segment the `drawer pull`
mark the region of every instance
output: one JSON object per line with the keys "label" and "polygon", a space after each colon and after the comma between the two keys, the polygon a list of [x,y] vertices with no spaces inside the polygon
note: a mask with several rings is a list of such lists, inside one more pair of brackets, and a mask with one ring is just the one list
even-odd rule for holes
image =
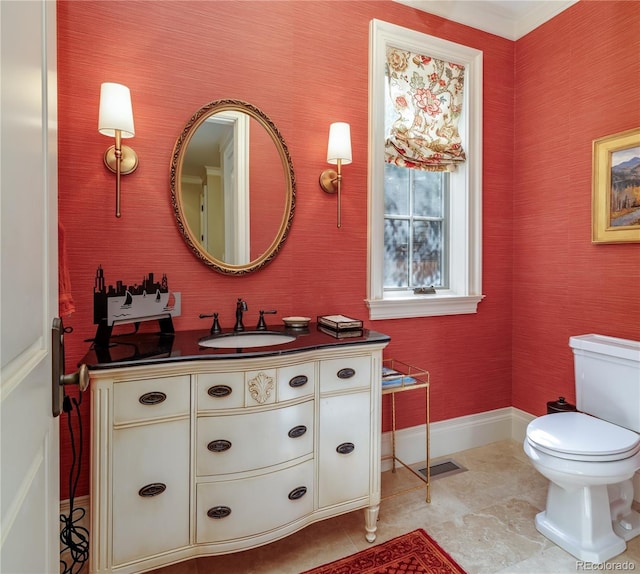
{"label": "drawer pull", "polygon": [[291,500],[297,500],[301,498],[305,495],[307,491],[307,487],[303,486],[300,486],[295,488],[289,493],[288,498]]}
{"label": "drawer pull", "polygon": [[297,438],[305,434],[307,430],[307,427],[303,425],[298,425],[294,427],[288,432],[288,436],[291,438]]}
{"label": "drawer pull", "polygon": [[214,385],[208,389],[208,395],[214,398],[219,398],[229,396],[232,392],[232,388],[227,385]]}
{"label": "drawer pull", "polygon": [[223,452],[230,449],[232,445],[230,441],[222,439],[218,439],[212,441],[208,443],[207,447],[209,451],[214,452]]}
{"label": "drawer pull", "polygon": [[308,381],[308,377],[305,375],[300,375],[293,377],[289,382],[289,386],[293,388],[296,388],[304,386]]}
{"label": "drawer pull", "polygon": [[337,446],[336,451],[340,454],[349,454],[355,450],[355,446],[353,443],[349,442],[345,442]]}
{"label": "drawer pull", "polygon": [[351,368],[344,368],[340,370],[337,373],[338,378],[343,379],[347,379],[352,378],[355,374],[355,369]]}
{"label": "drawer pull", "polygon": [[153,392],[148,392],[139,397],[139,402],[144,405],[156,405],[161,403],[165,401],[167,397],[165,393],[157,391],[151,391]]}
{"label": "drawer pull", "polygon": [[226,506],[216,506],[211,508],[207,512],[207,517],[214,519],[221,519],[227,517],[231,514],[231,509]]}
{"label": "drawer pull", "polygon": [[162,483],[151,483],[141,488],[138,493],[140,497],[153,497],[158,495],[162,493],[166,490],[166,484]]}

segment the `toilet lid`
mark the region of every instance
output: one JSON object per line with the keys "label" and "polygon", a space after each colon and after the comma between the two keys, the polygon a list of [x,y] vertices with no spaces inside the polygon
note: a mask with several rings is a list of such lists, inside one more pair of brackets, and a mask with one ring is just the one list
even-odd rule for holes
{"label": "toilet lid", "polygon": [[621,459],[631,456],[640,449],[640,436],[634,432],[583,413],[572,412],[550,414],[535,419],[527,426],[527,438],[533,446],[562,458],[573,458],[577,460],[596,459],[604,460]]}

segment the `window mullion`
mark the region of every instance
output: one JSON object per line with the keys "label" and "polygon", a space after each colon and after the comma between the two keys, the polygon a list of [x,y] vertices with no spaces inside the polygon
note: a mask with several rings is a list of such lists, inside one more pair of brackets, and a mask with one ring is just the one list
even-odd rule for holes
{"label": "window mullion", "polygon": [[413,281],[414,245],[414,208],[415,182],[413,170],[409,170],[408,187],[409,189],[407,190],[409,195],[408,200],[408,237],[409,241],[407,259],[407,270],[408,274],[407,281],[407,290],[411,291],[414,287]]}

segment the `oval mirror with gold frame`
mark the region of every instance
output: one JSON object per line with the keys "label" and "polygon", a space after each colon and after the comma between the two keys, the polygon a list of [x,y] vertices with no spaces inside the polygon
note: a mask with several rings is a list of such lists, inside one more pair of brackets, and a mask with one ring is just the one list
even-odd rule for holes
{"label": "oval mirror with gold frame", "polygon": [[218,272],[229,275],[241,275],[256,271],[272,261],[284,244],[292,222],[295,206],[295,177],[290,154],[281,133],[267,115],[258,108],[244,101],[225,99],[211,102],[201,108],[190,118],[175,144],[171,164],[171,200],[178,227],[185,241],[201,261]]}

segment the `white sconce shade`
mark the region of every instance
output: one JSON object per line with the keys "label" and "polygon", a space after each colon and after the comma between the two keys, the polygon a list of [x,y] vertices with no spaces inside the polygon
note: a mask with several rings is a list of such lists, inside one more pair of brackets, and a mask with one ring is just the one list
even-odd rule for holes
{"label": "white sconce shade", "polygon": [[134,137],[135,133],[130,92],[129,88],[123,85],[115,83],[102,83],[101,87],[99,117],[99,132],[104,135],[114,137],[116,130],[120,130],[122,138],[129,138]]}
{"label": "white sconce shade", "polygon": [[352,155],[350,131],[350,125],[345,122],[335,122],[330,125],[327,155],[327,163],[337,165],[336,171],[329,169],[324,170],[321,174],[319,179],[320,187],[327,193],[332,194],[337,193],[337,227],[341,228],[341,185],[342,181],[341,166],[352,163]]}
{"label": "white sconce shade", "polygon": [[337,122],[330,125],[328,146],[327,155],[327,162],[335,165],[340,160],[343,165],[352,163],[352,155],[350,131],[350,124],[343,122]]}
{"label": "white sconce shade", "polygon": [[120,84],[107,82],[101,84],[98,129],[101,134],[115,139],[115,144],[107,149],[104,155],[104,163],[108,169],[116,174],[116,217],[121,217],[120,204],[120,181],[121,175],[126,175],[135,171],[138,165],[138,158],[136,152],[128,146],[122,144],[121,139],[126,138],[132,138],[135,134],[130,91],[128,87]]}

